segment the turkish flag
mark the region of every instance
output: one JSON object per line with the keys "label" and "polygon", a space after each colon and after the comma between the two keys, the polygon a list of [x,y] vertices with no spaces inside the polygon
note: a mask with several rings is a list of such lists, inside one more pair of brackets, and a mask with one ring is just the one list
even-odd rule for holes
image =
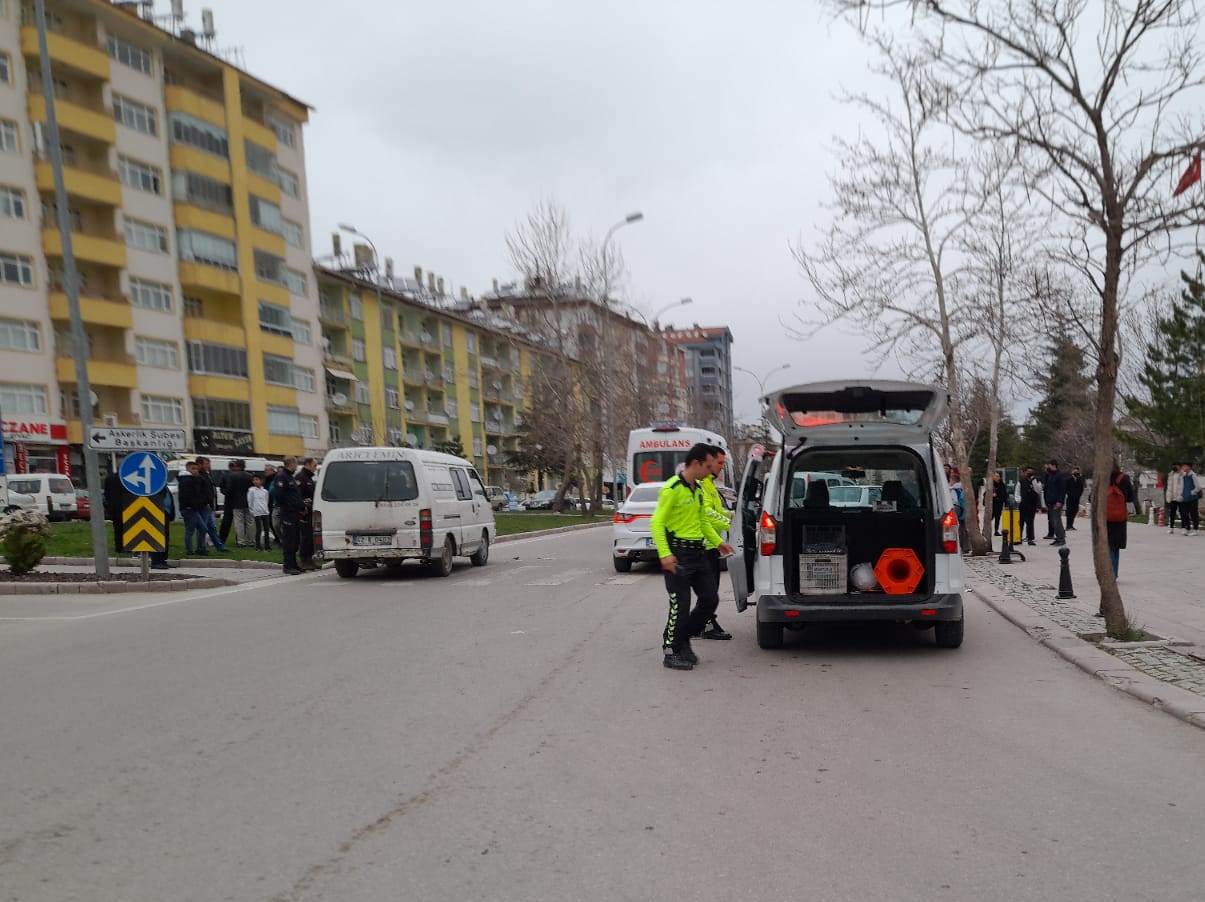
{"label": "turkish flag", "polygon": [[1199,151],[1194,157],[1190,165],[1180,179],[1173,193],[1173,197],[1178,196],[1200,180],[1201,176],[1201,156]]}

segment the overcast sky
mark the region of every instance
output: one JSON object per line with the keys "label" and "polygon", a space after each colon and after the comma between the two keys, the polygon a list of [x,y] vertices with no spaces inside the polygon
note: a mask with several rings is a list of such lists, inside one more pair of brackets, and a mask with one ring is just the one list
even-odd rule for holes
{"label": "overcast sky", "polygon": [[[477,294],[511,275],[503,236],[542,196],[553,196],[569,210],[575,230],[599,234],[629,211],[641,210],[646,219],[617,233],[630,270],[629,299],[649,312],[688,295],[695,303],[664,317],[675,325],[729,325],[735,336],[735,364],[761,373],[788,361],[793,368],[770,381],[804,381],[867,373],[860,338],[833,331],[804,344],[786,337],[779,318],[791,315],[808,292],[788,245],[823,219],[833,132],[856,133],[857,119],[833,100],[838,88],[872,86],[861,41],[805,0],[758,0],[738,5],[707,0],[622,0],[607,4],[541,0],[446,2],[372,0],[335,4],[325,0],[208,0],[215,13],[219,46],[242,46],[248,70],[316,107],[306,133],[314,253],[328,253],[335,222],[353,222],[407,273],[416,263]],[[737,416],[756,415],[756,381],[736,373]],[[200,6],[188,3],[188,16],[199,22]]]}

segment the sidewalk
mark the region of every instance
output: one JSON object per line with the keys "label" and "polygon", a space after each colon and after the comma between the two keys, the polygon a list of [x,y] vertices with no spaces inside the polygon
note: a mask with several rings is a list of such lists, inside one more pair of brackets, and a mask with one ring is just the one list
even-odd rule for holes
{"label": "sidewalk", "polygon": [[[1205,534],[1185,537],[1181,531],[1169,536],[1166,528],[1129,523],[1126,549],[1120,553],[1119,586],[1127,612],[1138,625],[1160,636],[1187,641],[1205,651]],[[1090,617],[1098,610],[1099,596],[1094,573],[1089,523],[1081,516],[1075,530],[1067,534],[1072,577],[1077,599],[1059,603],[1072,606]],[[1024,545],[1018,547],[1029,559],[999,568],[1032,587],[1057,588],[1060,563],[1056,548],[1040,540],[1036,548]],[[998,557],[1000,538],[993,539]]]}

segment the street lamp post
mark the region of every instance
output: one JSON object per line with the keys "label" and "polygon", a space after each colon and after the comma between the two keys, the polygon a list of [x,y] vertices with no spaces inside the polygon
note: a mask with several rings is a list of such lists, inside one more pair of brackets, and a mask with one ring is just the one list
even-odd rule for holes
{"label": "street lamp post", "polygon": [[[602,273],[602,292],[601,303],[604,329],[603,338],[604,350],[607,346],[610,328],[609,318],[610,268],[608,249],[612,237],[619,228],[641,221],[644,214],[638,210],[628,214],[620,221],[611,226],[605,234],[600,250]],[[615,400],[613,391],[612,368],[605,362],[599,361],[604,366],[607,403],[604,409],[603,427],[607,458],[612,472],[612,485],[614,500],[618,505],[618,483],[614,452]]]}
{"label": "street lamp post", "polygon": [[[364,239],[373,250],[375,275],[374,279],[378,304],[378,317],[383,307],[380,261],[379,251],[372,239],[348,223],[339,223],[337,228]],[[375,427],[371,428],[375,439]]]}
{"label": "street lamp post", "polygon": [[780,371],[791,368],[791,364],[787,363],[771,369],[762,376],[758,376],[754,371],[738,366],[733,366],[734,370],[743,372],[752,376],[759,383],[759,397],[765,396],[765,384],[771,376]]}

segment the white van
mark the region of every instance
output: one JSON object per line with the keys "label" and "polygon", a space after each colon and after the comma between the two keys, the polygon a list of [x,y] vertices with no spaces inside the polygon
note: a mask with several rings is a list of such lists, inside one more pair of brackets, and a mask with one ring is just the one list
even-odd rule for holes
{"label": "white van", "polygon": [[70,520],[76,518],[77,502],[75,489],[69,477],[61,474],[35,473],[11,475],[8,479],[8,491],[33,496],[36,502],[36,509],[46,514],[49,520]]}
{"label": "white van", "polygon": [[[243,460],[248,474],[262,476],[267,465],[272,465],[278,470],[283,466],[282,462],[265,458],[209,455],[210,465],[210,477],[215,489],[216,506],[215,511],[221,511],[224,506],[224,496],[220,488],[221,481],[229,470],[231,462],[235,460]],[[174,502],[178,500],[178,481],[180,476],[187,474],[186,465],[202,455],[187,455],[182,457],[174,458],[165,461],[168,472],[168,489],[172,493]],[[176,503],[177,519],[181,519],[178,503]]]}
{"label": "white van", "polygon": [[388,447],[334,449],[325,456],[315,489],[313,521],[315,555],[334,560],[339,577],[352,578],[361,564],[384,564],[398,567],[406,559],[419,559],[439,576],[449,576],[455,556],[468,556],[474,566],[484,566],[488,562],[489,549],[497,534],[493,511],[484,484],[468,460],[438,452]]}
{"label": "white van", "polygon": [[[762,399],[783,440],[781,447],[753,449],[741,482],[732,540],[736,552],[729,569],[738,611],[756,604],[758,644],[764,648],[781,648],[784,628],[801,629],[806,622],[867,620],[909,622],[922,629],[934,628],[936,645],[954,649],[963,643],[963,566],[958,543],[958,523],[932,434],[948,409],[945,390],[922,384],[878,380],[866,382],[826,382],[785,389]],[[799,473],[811,473],[806,494],[798,494]],[[865,486],[869,491],[847,498],[844,486]],[[840,487],[839,504],[830,495]]]}

